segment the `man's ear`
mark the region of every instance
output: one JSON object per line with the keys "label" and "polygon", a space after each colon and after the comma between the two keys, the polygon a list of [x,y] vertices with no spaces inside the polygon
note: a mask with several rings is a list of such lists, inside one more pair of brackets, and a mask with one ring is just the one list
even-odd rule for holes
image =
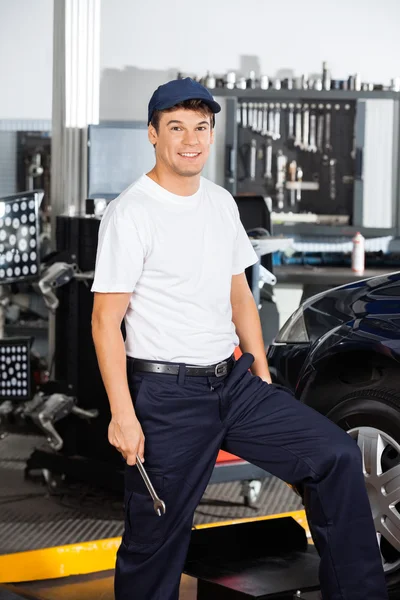
{"label": "man's ear", "polygon": [[210,144],[213,144],[214,142],[214,136],[215,131],[214,127],[211,131],[210,138]]}
{"label": "man's ear", "polygon": [[153,125],[152,126],[151,122],[148,128],[148,138],[150,142],[153,146],[157,143],[158,135],[157,137],[157,132]]}

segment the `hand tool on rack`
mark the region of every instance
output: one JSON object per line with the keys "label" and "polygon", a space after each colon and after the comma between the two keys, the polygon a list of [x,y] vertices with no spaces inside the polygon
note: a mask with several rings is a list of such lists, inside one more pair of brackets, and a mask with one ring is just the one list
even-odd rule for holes
{"label": "hand tool on rack", "polygon": [[299,202],[301,201],[301,186],[303,178],[303,171],[301,167],[299,166],[297,169],[297,177],[298,187],[296,191],[296,201]]}
{"label": "hand tool on rack", "polygon": [[317,152],[317,142],[316,133],[317,135],[316,127],[317,123],[316,122],[317,118],[315,113],[310,114],[310,141],[308,149],[309,151],[314,153]]}
{"label": "hand tool on rack", "polygon": [[261,134],[262,130],[262,103],[258,103],[257,105],[256,103],[256,117],[255,119],[256,127],[255,131]]}
{"label": "hand tool on rack", "polygon": [[273,140],[277,140],[281,138],[280,131],[280,115],[281,111],[279,102],[275,105],[274,120],[274,127],[272,136]]}
{"label": "hand tool on rack", "polygon": [[295,139],[294,128],[294,105],[295,104],[291,103],[288,106],[288,111],[289,109],[288,116],[288,140],[293,140]]}
{"label": "hand tool on rack", "polygon": [[243,103],[241,106],[242,114],[242,126],[245,128],[249,127],[248,126],[248,107],[247,103]]}
{"label": "hand tool on rack", "polygon": [[287,156],[283,155],[282,151],[278,149],[277,158],[277,184],[276,182],[278,210],[283,210],[284,206],[285,193],[286,175],[287,160]]}
{"label": "hand tool on rack", "polygon": [[309,136],[310,122],[310,118],[309,105],[305,103],[303,113],[303,139],[301,147],[301,149],[306,151],[309,150]]}
{"label": "hand tool on rack", "polygon": [[250,177],[251,181],[255,181],[256,177],[256,170],[257,148],[257,141],[254,139],[251,140],[250,153]]}
{"label": "hand tool on rack", "polygon": [[272,184],[273,180],[272,173],[272,145],[271,141],[268,141],[265,146],[265,169],[264,178],[266,179],[266,183],[269,188]]}
{"label": "hand tool on rack", "polygon": [[261,132],[263,136],[267,136],[268,134],[268,103],[263,103],[263,119],[262,132]]}
{"label": "hand tool on rack", "polygon": [[249,108],[248,121],[248,128],[252,130],[254,130],[254,126],[256,118],[256,109],[257,105],[256,104],[252,102],[248,104]]}
{"label": "hand tool on rack", "polygon": [[251,127],[252,131],[257,132],[258,124],[258,104],[256,103],[254,104],[253,105],[252,120]]}
{"label": "hand tool on rack", "polygon": [[[324,116],[322,112],[318,113],[317,134],[317,147],[318,151],[322,153],[323,152],[323,148],[324,126]],[[323,104],[319,104],[318,107],[319,111],[323,110]]]}
{"label": "hand tool on rack", "polygon": [[301,148],[302,144],[302,120],[301,105],[297,103],[296,107],[295,122],[295,133],[294,146],[297,147]]}
{"label": "hand tool on rack", "polygon": [[166,505],[157,495],[139,456],[137,454],[136,459],[136,465],[143,480],[150,494],[153,501],[154,509],[158,516],[162,516],[166,511]]}
{"label": "hand tool on rack", "polygon": [[330,159],[329,162],[329,173],[330,195],[330,199],[335,201],[336,197],[336,159]]}
{"label": "hand tool on rack", "polygon": [[332,150],[331,141],[331,105],[327,103],[326,107],[325,124],[325,151],[328,152]]}
{"label": "hand tool on rack", "polygon": [[[297,166],[297,162],[293,160],[293,161],[290,162],[289,167],[289,178],[291,183],[295,183],[296,181]],[[296,203],[296,190],[291,188],[290,193],[290,203],[291,207],[294,207]]]}
{"label": "hand tool on rack", "polygon": [[263,130],[263,105],[264,104],[260,103],[258,105],[258,115],[257,132],[261,134]]}
{"label": "hand tool on rack", "polygon": [[269,106],[268,119],[268,126],[267,135],[271,137],[273,137],[274,127],[275,123],[274,116],[274,104],[270,102]]}
{"label": "hand tool on rack", "polygon": [[247,125],[248,128],[252,128],[253,122],[253,103],[249,101],[248,106]]}

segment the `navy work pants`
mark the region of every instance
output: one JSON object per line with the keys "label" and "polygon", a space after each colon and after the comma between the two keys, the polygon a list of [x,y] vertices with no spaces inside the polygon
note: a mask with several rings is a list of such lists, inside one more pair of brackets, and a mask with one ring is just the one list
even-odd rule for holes
{"label": "navy work pants", "polygon": [[145,434],[145,466],[157,492],[166,504],[166,514],[160,518],[155,514],[152,501],[136,467],[126,467],[125,504],[125,529],[117,557],[115,580],[115,600],[178,600],[180,579],[190,539],[194,511],[200,501],[211,476],[218,452],[221,448],[242,458],[291,484],[302,483],[304,487],[307,514],[314,541],[320,556],[320,584],[324,600],[385,600],[387,594],[381,559],[362,472],[361,454],[355,441],[328,419],[298,401],[285,389],[264,382],[248,370],[253,361],[253,355],[245,354],[236,362],[230,374],[224,377],[186,377],[182,367],[179,376],[133,372],[132,362],[128,360],[128,378],[136,413]]}

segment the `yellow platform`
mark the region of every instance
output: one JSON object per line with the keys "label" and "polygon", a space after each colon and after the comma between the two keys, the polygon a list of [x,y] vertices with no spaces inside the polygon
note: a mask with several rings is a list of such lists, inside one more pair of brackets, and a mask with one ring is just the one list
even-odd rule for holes
{"label": "yellow platform", "polygon": [[[118,537],[62,546],[5,555],[0,556],[0,583],[16,583],[49,579],[100,572],[114,569],[117,550],[122,539]],[[253,518],[239,519],[235,520],[197,525],[195,529],[202,529],[278,518],[291,516],[302,526],[306,529],[308,538],[310,538],[305,512],[301,510],[299,511],[289,512]]]}

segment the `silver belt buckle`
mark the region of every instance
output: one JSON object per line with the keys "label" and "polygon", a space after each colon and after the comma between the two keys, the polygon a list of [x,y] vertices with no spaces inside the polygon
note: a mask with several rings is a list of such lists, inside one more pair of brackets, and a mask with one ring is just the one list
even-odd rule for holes
{"label": "silver belt buckle", "polygon": [[215,376],[217,377],[221,377],[228,374],[228,365],[227,361],[223,361],[223,362],[217,364],[215,368]]}

